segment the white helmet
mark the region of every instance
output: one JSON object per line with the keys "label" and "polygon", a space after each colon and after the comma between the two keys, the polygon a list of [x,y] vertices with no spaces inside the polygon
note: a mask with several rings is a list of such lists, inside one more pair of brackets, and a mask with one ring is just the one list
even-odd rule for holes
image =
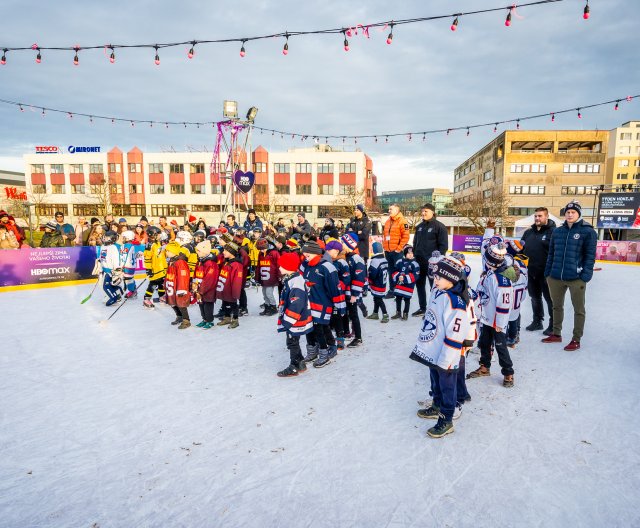
{"label": "white helmet", "polygon": [[184,231],[179,231],[176,235],[176,241],[182,246],[183,246],[192,242],[193,240],[193,236],[190,232],[186,231],[182,230]]}
{"label": "white helmet", "polygon": [[133,241],[135,237],[135,233],[131,230],[126,230],[121,234],[123,242],[129,242]]}
{"label": "white helmet", "polygon": [[159,235],[158,234],[158,239],[160,242],[164,242],[168,241],[169,237],[167,233],[165,231],[161,231]]}

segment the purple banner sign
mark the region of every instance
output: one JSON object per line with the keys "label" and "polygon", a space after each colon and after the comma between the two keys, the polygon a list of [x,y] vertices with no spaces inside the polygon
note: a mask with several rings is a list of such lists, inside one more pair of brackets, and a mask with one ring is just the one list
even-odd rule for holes
{"label": "purple banner sign", "polygon": [[452,248],[453,251],[470,252],[474,252],[479,253],[481,248],[482,239],[483,239],[482,235],[453,235]]}

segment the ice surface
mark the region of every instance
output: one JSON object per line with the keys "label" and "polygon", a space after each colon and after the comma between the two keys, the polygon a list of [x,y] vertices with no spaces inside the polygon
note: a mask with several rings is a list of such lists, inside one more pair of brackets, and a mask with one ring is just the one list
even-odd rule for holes
{"label": "ice surface", "polygon": [[[385,324],[363,320],[364,347],[341,352],[333,364],[288,380],[274,374],[289,363],[283,335],[275,333],[275,317],[257,317],[261,294],[249,290],[250,316],[241,318],[239,329],[179,330],[169,324],[174,313],[166,306],[147,312],[139,300],[128,302],[107,325],[98,325],[113,309],[102,306],[98,292],[86,306],[79,304],[92,285],[0,294],[3,334],[0,370],[0,527],[229,527],[638,526],[640,521],[636,500],[640,485],[639,362],[636,300],[640,297],[640,268],[603,263],[587,290],[587,325],[581,351],[568,353],[559,345],[541,345],[541,333],[524,331],[532,316],[529,300],[524,303],[522,341],[513,353],[516,388],[503,389],[497,363],[491,377],[468,382],[473,399],[455,424],[455,433],[437,441],[424,435],[433,423],[416,417],[417,401],[427,399],[428,369],[408,359],[420,323],[417,318]],[[564,340],[569,340],[573,316],[568,295]],[[476,368],[478,356],[469,355],[468,369]],[[194,324],[200,320],[196,309],[190,308]],[[477,270],[478,258],[469,259]]]}

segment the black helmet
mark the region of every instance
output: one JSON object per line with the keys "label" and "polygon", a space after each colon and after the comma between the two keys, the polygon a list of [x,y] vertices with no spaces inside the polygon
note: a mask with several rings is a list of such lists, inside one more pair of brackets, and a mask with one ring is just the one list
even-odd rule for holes
{"label": "black helmet", "polygon": [[104,233],[103,238],[103,245],[110,245],[115,243],[118,237],[118,235],[115,231],[109,230]]}
{"label": "black helmet", "polygon": [[162,231],[156,226],[148,226],[146,230],[146,232],[149,238],[150,239],[155,241],[155,240],[160,233]]}

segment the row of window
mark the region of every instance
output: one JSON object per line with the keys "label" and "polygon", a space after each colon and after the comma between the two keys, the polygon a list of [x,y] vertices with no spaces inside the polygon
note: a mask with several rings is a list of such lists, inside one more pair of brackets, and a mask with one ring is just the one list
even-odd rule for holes
{"label": "row of window", "polygon": [[596,186],[562,186],[561,190],[561,194],[566,195],[575,195],[596,194],[599,187]]}
{"label": "row of window", "polygon": [[477,164],[476,162],[472,162],[471,164],[463,169],[462,169],[454,174],[454,180],[461,178],[470,172],[476,169],[477,168]]}
{"label": "row of window", "polygon": [[[624,180],[629,179],[629,173],[618,173],[616,176],[616,180]],[[631,173],[631,178],[633,179],[640,180],[640,173],[636,173],[635,175]]]}
{"label": "row of window", "polygon": [[[334,195],[334,185],[317,185],[317,195]],[[353,185],[339,185],[338,190],[340,195],[353,195],[356,191],[356,187]],[[296,195],[312,195],[312,186],[307,184],[302,185],[296,185]],[[287,195],[290,194],[290,185],[275,185],[274,190],[275,194],[283,194]],[[367,190],[367,196],[370,196],[370,190]],[[264,192],[266,193],[266,188]]]}
{"label": "row of window", "polygon": [[[632,140],[633,134],[634,133],[628,133],[622,132],[624,133],[620,133],[620,140]],[[640,140],[640,133],[636,133],[636,140]]]}
{"label": "row of window", "polygon": [[511,164],[510,169],[510,173],[546,173],[546,164]]}
{"label": "row of window", "polygon": [[600,173],[600,164],[564,164],[563,169],[563,173]]}
{"label": "row of window", "polygon": [[545,194],[545,186],[521,185],[509,186],[509,194]]}
{"label": "row of window", "polygon": [[640,146],[635,147],[627,146],[620,146],[618,150],[618,154],[623,155],[631,155],[629,154],[635,153],[640,154]]}
{"label": "row of window", "polygon": [[473,179],[469,180],[462,184],[455,187],[454,188],[454,192],[458,192],[467,188],[473,187],[477,184],[474,177]]}
{"label": "row of window", "polygon": [[[619,160],[619,167],[626,167],[630,166],[630,160]],[[638,167],[640,167],[640,159],[636,160],[633,160],[634,163],[633,166]]]}

